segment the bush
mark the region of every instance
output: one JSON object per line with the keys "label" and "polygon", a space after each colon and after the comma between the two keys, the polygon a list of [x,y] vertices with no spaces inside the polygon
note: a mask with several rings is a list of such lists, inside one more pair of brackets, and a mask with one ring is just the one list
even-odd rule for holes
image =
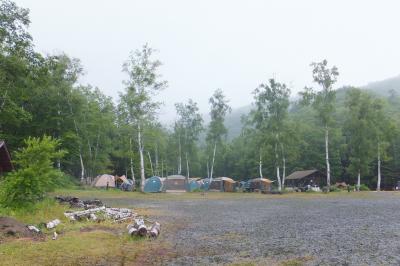
{"label": "bush", "polygon": [[360,191],[370,191],[369,187],[367,185],[363,184],[361,184],[360,187]]}
{"label": "bush", "polygon": [[342,190],[335,185],[331,185],[333,186],[330,186],[330,192],[341,192]]}
{"label": "bush", "polygon": [[54,167],[54,161],[62,157],[66,152],[58,150],[59,145],[59,141],[55,140],[50,137],[45,136],[42,138],[29,138],[24,141],[26,147],[15,153],[15,163],[19,169],[8,174],[1,183],[0,202],[4,207],[17,208],[25,207],[43,199],[46,193],[52,191],[57,185],[62,183],[63,173]]}

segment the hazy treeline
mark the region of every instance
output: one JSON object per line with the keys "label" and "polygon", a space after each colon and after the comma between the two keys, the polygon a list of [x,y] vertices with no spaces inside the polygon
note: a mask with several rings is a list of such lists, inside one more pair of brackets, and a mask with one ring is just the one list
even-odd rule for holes
{"label": "hazy treeline", "polygon": [[131,178],[142,178],[157,175],[181,174],[192,177],[228,176],[237,179],[262,176],[275,180],[278,187],[284,187],[285,178],[291,171],[299,169],[320,169],[330,175],[331,182],[344,181],[354,184],[361,183],[376,187],[380,171],[384,185],[394,184],[399,172],[399,130],[400,100],[394,93],[388,98],[376,96],[355,88],[334,89],[336,81],[340,77],[338,69],[324,61],[311,64],[310,73],[315,82],[315,88],[304,88],[297,102],[290,101],[291,89],[282,82],[266,78],[254,92],[253,110],[243,118],[244,125],[241,135],[228,142],[224,119],[231,110],[228,100],[220,88],[210,98],[210,122],[205,124],[194,99],[187,102],[176,104],[177,117],[173,125],[164,125],[158,120],[157,112],[161,104],[154,99],[158,92],[168,88],[168,83],[158,74],[161,63],[156,58],[155,51],[147,45],[131,53],[122,67],[126,75],[125,88],[116,101],[104,95],[99,88],[77,83],[84,70],[78,60],[63,54],[45,56],[35,51],[29,31],[29,12],[9,1],[0,1],[0,138],[6,140],[10,150],[17,150],[27,137],[48,135],[61,140],[61,148],[68,153],[57,165],[63,171],[84,181],[102,173],[124,174]]}

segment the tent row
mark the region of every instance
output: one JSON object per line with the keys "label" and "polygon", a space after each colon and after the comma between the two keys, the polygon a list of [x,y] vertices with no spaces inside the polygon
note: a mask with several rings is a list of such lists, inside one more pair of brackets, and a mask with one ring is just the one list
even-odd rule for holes
{"label": "tent row", "polygon": [[271,190],[271,185],[273,181],[265,178],[260,178],[250,179],[244,183],[235,181],[229,177],[225,177],[213,178],[210,183],[210,178],[199,179],[201,178],[189,178],[188,183],[185,177],[180,175],[174,175],[163,178],[156,176],[147,179],[144,188],[144,192],[152,193],[161,192],[184,192],[188,191],[192,192],[198,190],[202,190],[224,192],[234,192],[240,190],[252,192],[257,191],[265,191],[267,192]]}

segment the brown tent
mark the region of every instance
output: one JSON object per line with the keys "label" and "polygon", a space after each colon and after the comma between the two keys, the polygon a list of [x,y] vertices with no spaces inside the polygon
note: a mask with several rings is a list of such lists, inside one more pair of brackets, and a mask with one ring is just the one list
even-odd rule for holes
{"label": "brown tent", "polygon": [[271,184],[274,182],[266,178],[255,178],[250,180],[249,181],[249,189],[252,191],[256,191],[269,192],[271,189]]}
{"label": "brown tent", "polygon": [[13,166],[11,160],[11,158],[6,146],[5,141],[1,140],[0,141],[0,175],[1,175],[6,172],[9,172],[13,170]]}
{"label": "brown tent", "polygon": [[224,192],[234,192],[236,188],[236,181],[228,177],[221,177],[213,179],[210,185],[209,186],[209,190],[219,191]]}

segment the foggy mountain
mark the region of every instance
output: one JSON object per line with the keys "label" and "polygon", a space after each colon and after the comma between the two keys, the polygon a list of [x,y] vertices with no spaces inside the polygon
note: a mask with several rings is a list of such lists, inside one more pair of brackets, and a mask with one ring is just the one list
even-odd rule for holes
{"label": "foggy mountain", "polygon": [[[388,97],[392,95],[400,95],[400,75],[380,81],[371,82],[361,88],[366,90],[373,94],[383,97]],[[232,139],[236,137],[240,134],[243,125],[241,120],[242,116],[247,115],[251,109],[251,105],[247,105],[242,107],[233,109],[231,113],[227,115],[226,119],[225,124],[228,130],[228,139]],[[344,100],[345,94],[348,88],[341,88],[337,90],[337,99],[339,102]],[[205,122],[208,123],[209,118],[205,118]],[[298,95],[292,95],[293,99]]]}

